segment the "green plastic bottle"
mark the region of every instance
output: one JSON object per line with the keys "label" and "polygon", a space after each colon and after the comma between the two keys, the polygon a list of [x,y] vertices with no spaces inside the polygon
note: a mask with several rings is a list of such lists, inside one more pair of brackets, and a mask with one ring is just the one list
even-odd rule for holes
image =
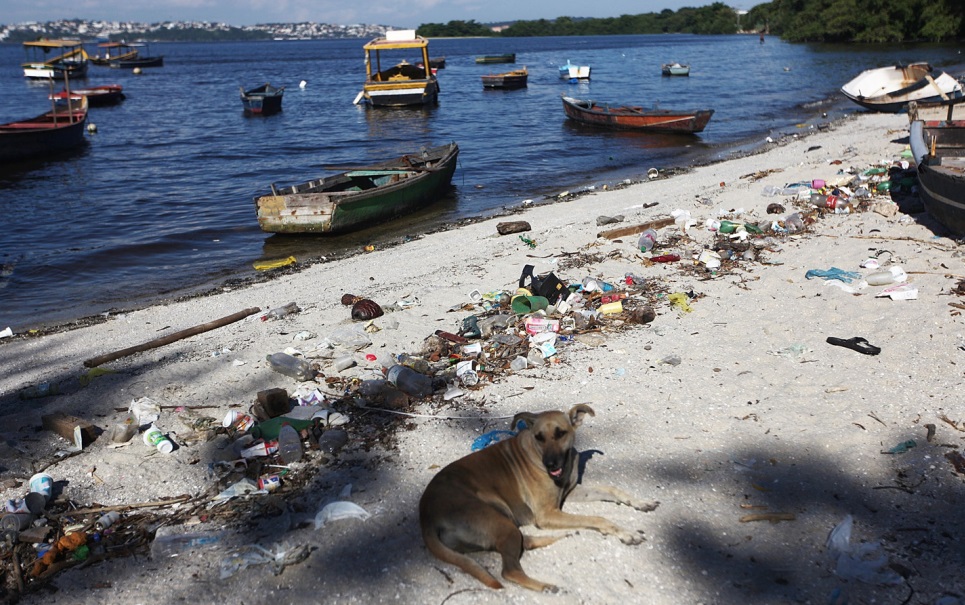
{"label": "green plastic bottle", "polygon": [[732,221],[722,220],[718,229],[719,233],[728,234],[736,232],[736,231],[741,224],[733,222]]}
{"label": "green plastic bottle", "polygon": [[282,426],[289,425],[299,432],[310,427],[313,421],[310,419],[298,419],[281,416],[256,424],[248,432],[256,439],[264,439],[268,441],[277,440]]}

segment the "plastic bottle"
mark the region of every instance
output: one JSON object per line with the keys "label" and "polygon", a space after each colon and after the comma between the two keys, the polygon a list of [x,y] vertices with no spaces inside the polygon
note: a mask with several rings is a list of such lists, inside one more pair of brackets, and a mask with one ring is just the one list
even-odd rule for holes
{"label": "plastic bottle", "polygon": [[638,241],[638,248],[643,252],[649,252],[655,245],[657,237],[657,233],[654,229],[650,228],[642,233]]}
{"label": "plastic bottle", "polygon": [[723,234],[728,234],[736,232],[740,224],[738,223],[726,220],[722,220],[718,229],[719,232]]}
{"label": "plastic bottle", "polygon": [[413,397],[422,398],[429,396],[433,393],[432,380],[430,377],[411,369],[401,365],[394,365],[387,371],[387,381],[394,386],[403,392]]}
{"label": "plastic bottle", "polygon": [[186,534],[174,534],[157,537],[151,545],[151,552],[153,559],[173,557],[195,548],[217,545],[221,540],[221,535],[213,533],[188,533]]}
{"label": "plastic bottle", "polygon": [[116,511],[110,511],[101,516],[96,523],[95,526],[98,531],[102,531],[110,527],[120,519],[120,513]]}
{"label": "plastic bottle", "polygon": [[299,359],[283,352],[279,352],[266,356],[273,370],[299,381],[307,381],[315,377],[315,372],[309,363],[302,359]]}
{"label": "plastic bottle", "polygon": [[38,384],[29,386],[20,391],[19,397],[24,400],[40,398],[58,394],[58,387],[48,382],[42,382]]}
{"label": "plastic bottle", "polygon": [[144,442],[147,446],[156,448],[160,453],[168,454],[173,451],[173,443],[166,437],[162,431],[152,424],[145,432],[143,435]]}
{"label": "plastic bottle", "polygon": [[869,274],[864,280],[871,286],[880,286],[907,281],[907,275],[900,266],[894,265],[886,269]]}
{"label": "plastic bottle", "polygon": [[398,356],[398,363],[419,373],[427,373],[430,369],[429,362],[423,358],[411,356],[403,353]]}
{"label": "plastic bottle", "polygon": [[298,432],[289,424],[285,424],[280,428],[278,436],[278,455],[284,464],[288,465],[300,460],[303,452],[301,439]]}
{"label": "plastic bottle", "polygon": [[279,438],[281,430],[285,425],[290,425],[296,432],[307,429],[312,425],[312,419],[304,419],[292,418],[285,416],[280,416],[257,424],[249,430],[249,434],[256,439],[275,440]]}

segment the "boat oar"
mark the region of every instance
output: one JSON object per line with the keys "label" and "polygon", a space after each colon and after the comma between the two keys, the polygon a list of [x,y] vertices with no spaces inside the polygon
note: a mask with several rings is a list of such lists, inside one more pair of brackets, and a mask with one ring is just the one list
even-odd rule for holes
{"label": "boat oar", "polygon": [[353,104],[358,105],[364,96],[364,90],[358,93],[353,102]]}

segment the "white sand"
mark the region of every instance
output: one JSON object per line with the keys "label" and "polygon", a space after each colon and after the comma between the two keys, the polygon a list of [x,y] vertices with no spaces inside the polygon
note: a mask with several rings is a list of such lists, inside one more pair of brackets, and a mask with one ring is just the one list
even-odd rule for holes
{"label": "white sand", "polygon": [[[763,186],[834,177],[839,169],[896,160],[907,141],[905,116],[861,115],[832,128],[755,155],[696,169],[692,173],[533,208],[518,217],[532,223],[533,250],[514,236],[496,235],[497,218],[213,296],[145,308],[94,326],[37,338],[6,339],[0,346],[0,397],[3,439],[2,477],[26,479],[63,441],[37,430],[40,414],[63,410],[107,429],[134,398],[147,396],[165,405],[215,406],[203,412],[220,419],[231,405],[249,406],[260,389],[296,384],[266,367],[264,356],[289,346],[305,349],[353,321],[339,299],[346,291],[379,301],[418,300],[418,306],[385,315],[348,376],[379,367],[364,356],[419,352],[423,339],[437,330],[458,331],[470,290],[513,289],[523,264],[532,263],[573,283],[589,275],[615,283],[631,271],[665,293],[693,292],[692,313],[678,312],[663,296],[653,301],[658,317],[648,326],[604,327],[602,346],[560,343],[559,363],[503,377],[450,403],[417,406],[422,415],[485,417],[487,421],[413,418],[392,449],[363,450],[357,433],[334,466],[322,466],[309,455],[298,467],[309,479],[306,491],[273,501],[288,514],[249,519],[252,503],[189,529],[226,529],[220,549],[200,549],[174,559],[123,557],[62,572],[23,603],[491,603],[845,603],[934,603],[945,594],[963,598],[963,479],[944,456],[965,445],[965,424],[962,392],[965,333],[956,286],[965,275],[961,252],[953,240],[935,236],[929,216],[824,215],[804,234],[776,240],[769,253],[714,277],[694,268],[691,258],[714,238],[702,223],[722,210],[745,209],[747,218],[764,219],[767,203],[782,202],[792,212],[789,198],[761,196]],[[419,536],[416,507],[423,488],[439,467],[469,452],[472,441],[486,430],[509,428],[507,418],[522,410],[564,409],[583,401],[597,410],[579,431],[578,448],[598,451],[587,467],[587,481],[610,483],[661,505],[649,514],[610,504],[568,504],[567,510],[603,515],[648,537],[634,548],[587,530],[524,556],[523,566],[531,576],[562,587],[558,595],[539,594],[514,586],[495,592],[428,555]],[[64,495],[81,506],[131,504],[184,494],[199,495],[213,483],[206,463],[221,456],[218,440],[159,455],[136,440],[123,449],[107,449],[104,436],[82,453],[48,467]],[[69,394],[20,402],[14,394],[26,385],[78,376],[89,357],[132,346],[251,307],[274,308],[294,300],[303,312],[282,321],[247,320],[107,364],[114,371]],[[624,226],[664,216],[677,208],[690,211],[699,225],[663,252],[678,253],[682,263],[647,266],[630,235],[619,241],[597,239],[596,216],[625,214]],[[903,578],[895,587],[838,578],[824,541],[845,515],[854,515],[852,542],[879,542]],[[902,266],[918,290],[918,300],[895,301],[874,296],[882,287],[870,287],[855,295],[804,277],[809,268],[868,272],[858,264],[883,249],[882,259]],[[228,547],[256,543],[270,548],[280,541],[313,548],[309,557],[276,576],[263,564],[221,581],[218,566]],[[372,514],[371,519],[336,522],[316,531],[310,520],[350,482],[351,500]],[[865,337],[882,352],[873,357],[825,343],[826,337]],[[176,437],[186,431],[174,411],[165,411],[157,424]],[[777,523],[739,521],[754,513],[790,513],[794,519]],[[918,446],[899,456],[880,453],[911,438]],[[498,575],[498,558],[489,552],[477,558]],[[673,241],[679,229],[660,228],[660,243]],[[3,499],[23,496],[24,486],[4,488]],[[315,340],[292,342],[303,329],[318,334]],[[771,168],[779,171],[757,181],[745,176]],[[935,440],[926,443],[926,424],[936,426]],[[660,362],[675,355],[679,366]]]}

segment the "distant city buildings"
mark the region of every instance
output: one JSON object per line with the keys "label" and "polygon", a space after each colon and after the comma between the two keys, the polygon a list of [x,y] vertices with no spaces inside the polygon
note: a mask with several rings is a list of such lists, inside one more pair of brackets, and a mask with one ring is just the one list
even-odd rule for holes
{"label": "distant city buildings", "polygon": [[53,38],[76,38],[93,40],[104,39],[132,39],[144,37],[153,32],[198,30],[230,34],[232,31],[263,34],[267,37],[283,40],[340,38],[372,38],[382,36],[387,30],[398,29],[390,26],[366,24],[340,25],[309,22],[261,24],[249,26],[234,26],[224,23],[189,21],[146,23],[72,19],[43,22],[28,22],[16,24],[0,25],[0,42],[31,40],[42,37]]}

